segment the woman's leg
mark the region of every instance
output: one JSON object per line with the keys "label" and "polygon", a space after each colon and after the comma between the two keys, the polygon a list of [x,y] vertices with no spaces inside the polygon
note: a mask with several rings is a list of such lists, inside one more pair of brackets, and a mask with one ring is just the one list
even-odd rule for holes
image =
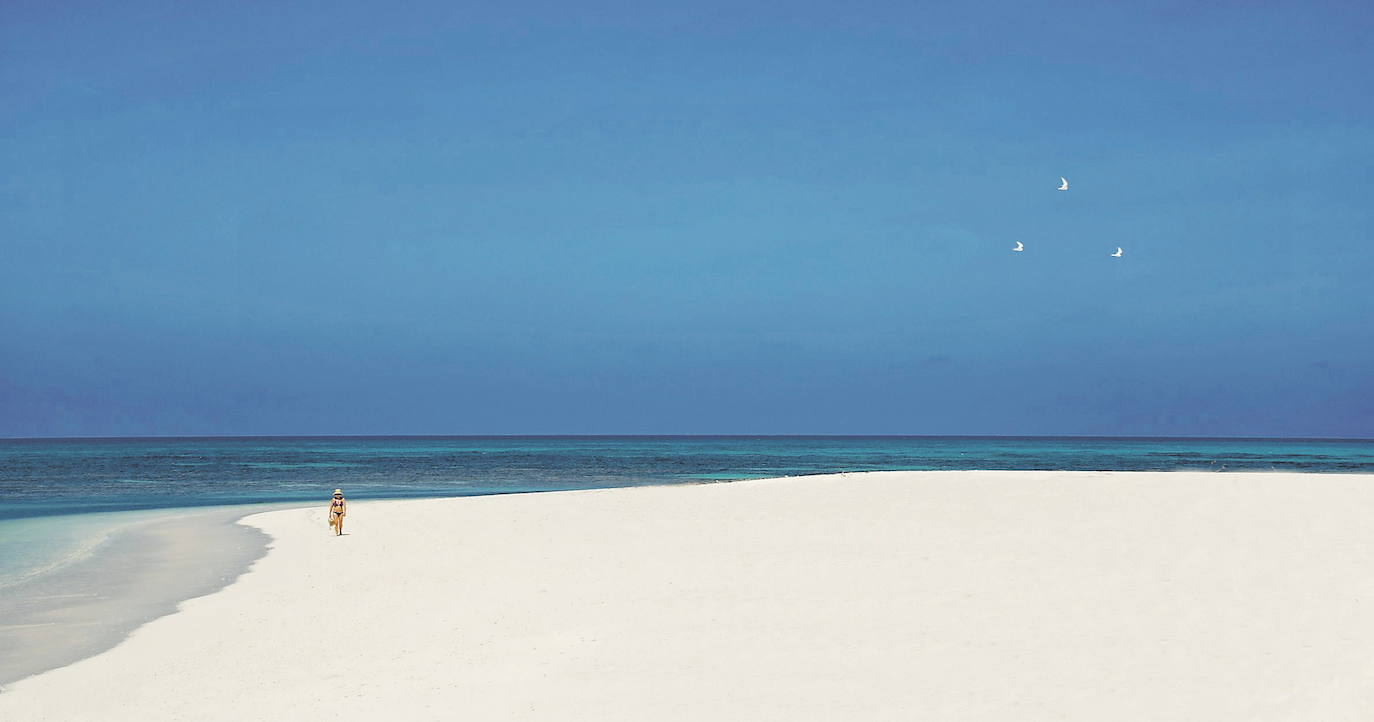
{"label": "woman's leg", "polygon": [[342,535],[342,531],[344,519],[344,515],[340,515],[337,517],[336,530],[336,535]]}

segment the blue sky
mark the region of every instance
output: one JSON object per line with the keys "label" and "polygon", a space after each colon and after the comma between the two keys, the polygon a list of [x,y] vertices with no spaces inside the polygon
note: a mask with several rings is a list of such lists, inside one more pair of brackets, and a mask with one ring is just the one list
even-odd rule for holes
{"label": "blue sky", "polygon": [[848,3],[532,4],[378,3],[46,3],[12,0],[0,6],[0,436],[211,434],[707,433],[1233,435],[1374,437],[1374,239],[1371,234],[1374,146],[1374,11],[1365,3]]}

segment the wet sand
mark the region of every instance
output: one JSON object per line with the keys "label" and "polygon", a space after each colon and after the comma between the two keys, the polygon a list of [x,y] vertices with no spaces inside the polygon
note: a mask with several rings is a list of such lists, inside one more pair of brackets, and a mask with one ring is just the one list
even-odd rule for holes
{"label": "wet sand", "polygon": [[[248,513],[300,504],[242,505],[164,512],[119,528],[89,556],[55,571],[4,589],[0,597],[0,685],[77,661],[114,647],[142,624],[175,611],[179,602],[219,590],[234,580],[266,553],[270,537],[259,529],[236,522]],[[101,523],[119,515],[101,514]]]}

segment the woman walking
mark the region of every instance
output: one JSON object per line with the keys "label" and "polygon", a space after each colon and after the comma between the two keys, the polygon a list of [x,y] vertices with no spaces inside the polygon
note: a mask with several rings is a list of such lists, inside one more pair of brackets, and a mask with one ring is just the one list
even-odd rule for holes
{"label": "woman walking", "polygon": [[336,488],[333,493],[333,497],[330,503],[329,512],[330,516],[329,520],[330,524],[334,529],[336,536],[342,535],[343,522],[347,512],[347,503],[341,490]]}

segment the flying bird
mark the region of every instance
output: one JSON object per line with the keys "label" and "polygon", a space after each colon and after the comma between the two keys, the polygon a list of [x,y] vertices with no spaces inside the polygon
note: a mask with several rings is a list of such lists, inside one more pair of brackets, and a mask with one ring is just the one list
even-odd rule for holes
{"label": "flying bird", "polygon": [[1015,252],[1020,252],[1024,251],[1024,246],[1022,242],[1016,241],[1016,247],[1012,250]]}
{"label": "flying bird", "polygon": [[1067,191],[1069,188],[1069,184],[1067,180],[1063,177],[1061,177],[1061,185],[1057,189],[1061,191]]}
{"label": "flying bird", "polygon": [[1123,251],[1121,247],[1117,247],[1115,252],[1109,255],[1112,257],[1119,258],[1123,256]]}

